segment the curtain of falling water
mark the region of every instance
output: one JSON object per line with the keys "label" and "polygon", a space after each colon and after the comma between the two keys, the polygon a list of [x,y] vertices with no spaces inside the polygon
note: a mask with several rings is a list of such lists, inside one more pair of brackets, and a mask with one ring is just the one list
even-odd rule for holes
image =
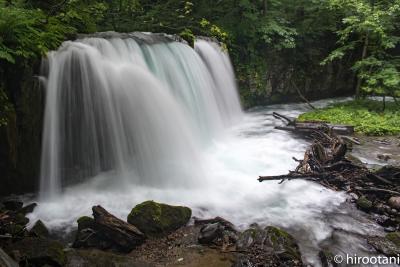
{"label": "curtain of falling water", "polygon": [[48,55],[49,72],[46,83],[47,93],[43,139],[41,171],[40,192],[42,197],[53,197],[59,194],[65,185],[78,182],[103,172],[113,172],[111,183],[124,185],[126,183],[162,187],[181,185],[188,186],[196,183],[201,175],[199,164],[199,150],[220,131],[235,122],[241,115],[241,109],[229,57],[217,44],[202,40],[197,41],[195,45],[196,51],[184,44],[177,42],[143,43],[131,38],[114,38],[109,39],[97,38],[86,38],[71,42],[66,42],[56,51]]}

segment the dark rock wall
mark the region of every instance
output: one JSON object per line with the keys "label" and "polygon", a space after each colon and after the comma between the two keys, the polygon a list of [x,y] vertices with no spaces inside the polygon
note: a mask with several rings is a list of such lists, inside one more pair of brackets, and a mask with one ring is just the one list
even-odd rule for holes
{"label": "dark rock wall", "polygon": [[37,190],[40,165],[41,145],[41,136],[43,120],[44,98],[44,92],[37,77],[40,67],[40,63],[36,62],[31,65],[23,65],[17,68],[5,68],[3,74],[3,86],[13,107],[13,112],[10,113],[7,125],[0,128],[0,195],[15,193],[33,192]]}

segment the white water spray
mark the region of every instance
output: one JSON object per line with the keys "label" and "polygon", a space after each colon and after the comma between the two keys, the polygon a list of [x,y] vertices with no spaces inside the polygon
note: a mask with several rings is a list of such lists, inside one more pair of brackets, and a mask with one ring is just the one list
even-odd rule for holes
{"label": "white water spray", "polygon": [[197,53],[187,45],[176,42],[168,42],[151,44],[139,42],[132,38],[85,38],[74,42],[67,42],[57,51],[49,54],[49,67],[42,156],[40,192],[43,197],[50,197],[58,195],[64,186],[104,172],[115,172],[112,183],[122,185],[127,183],[160,187],[194,184],[202,174],[198,152],[200,146],[209,141],[221,130],[241,118],[241,110],[235,84],[233,71],[227,56],[217,45],[204,41],[197,41],[196,46]]}

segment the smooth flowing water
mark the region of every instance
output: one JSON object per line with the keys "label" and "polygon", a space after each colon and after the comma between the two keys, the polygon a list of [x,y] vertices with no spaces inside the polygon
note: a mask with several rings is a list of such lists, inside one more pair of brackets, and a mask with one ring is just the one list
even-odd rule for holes
{"label": "smooth flowing water", "polygon": [[[318,265],[317,254],[321,248],[329,247],[334,252],[356,253],[360,255],[371,252],[358,234],[381,234],[381,229],[366,219],[348,205],[344,194],[331,191],[317,184],[298,180],[279,184],[275,181],[258,183],[257,176],[286,173],[296,165],[292,157],[301,158],[308,143],[273,128],[278,123],[271,115],[272,111],[294,116],[306,110],[304,105],[277,105],[242,113],[237,95],[232,68],[227,55],[217,44],[203,40],[197,40],[195,50],[182,43],[174,42],[151,43],[133,38],[85,38],[74,42],[67,42],[57,51],[50,54],[42,161],[41,194],[39,205],[30,216],[31,222],[41,219],[51,229],[68,231],[75,227],[77,217],[91,214],[91,206],[100,205],[124,220],[132,208],[141,201],[152,200],[172,204],[186,205],[192,208],[194,216],[203,217],[223,216],[243,229],[252,223],[281,226],[300,240],[302,253],[306,261]],[[326,101],[315,104],[324,105]]]}

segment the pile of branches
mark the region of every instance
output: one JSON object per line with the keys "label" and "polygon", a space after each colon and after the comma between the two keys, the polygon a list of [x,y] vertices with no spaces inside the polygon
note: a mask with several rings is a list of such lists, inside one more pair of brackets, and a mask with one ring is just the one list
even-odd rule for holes
{"label": "pile of branches", "polygon": [[271,180],[281,180],[281,183],[287,180],[298,179],[302,179],[315,181],[333,190],[343,190],[357,194],[358,197],[368,193],[372,193],[387,200],[388,195],[400,196],[400,178],[400,173],[393,173],[393,170],[381,176],[381,172],[372,172],[361,164],[355,163],[345,157],[348,151],[349,143],[351,139],[342,137],[335,134],[329,126],[321,124],[320,128],[312,132],[311,136],[313,141],[310,147],[306,151],[302,160],[294,159],[298,164],[294,171],[289,171],[289,173],[284,175],[270,176],[259,176],[259,182]]}

